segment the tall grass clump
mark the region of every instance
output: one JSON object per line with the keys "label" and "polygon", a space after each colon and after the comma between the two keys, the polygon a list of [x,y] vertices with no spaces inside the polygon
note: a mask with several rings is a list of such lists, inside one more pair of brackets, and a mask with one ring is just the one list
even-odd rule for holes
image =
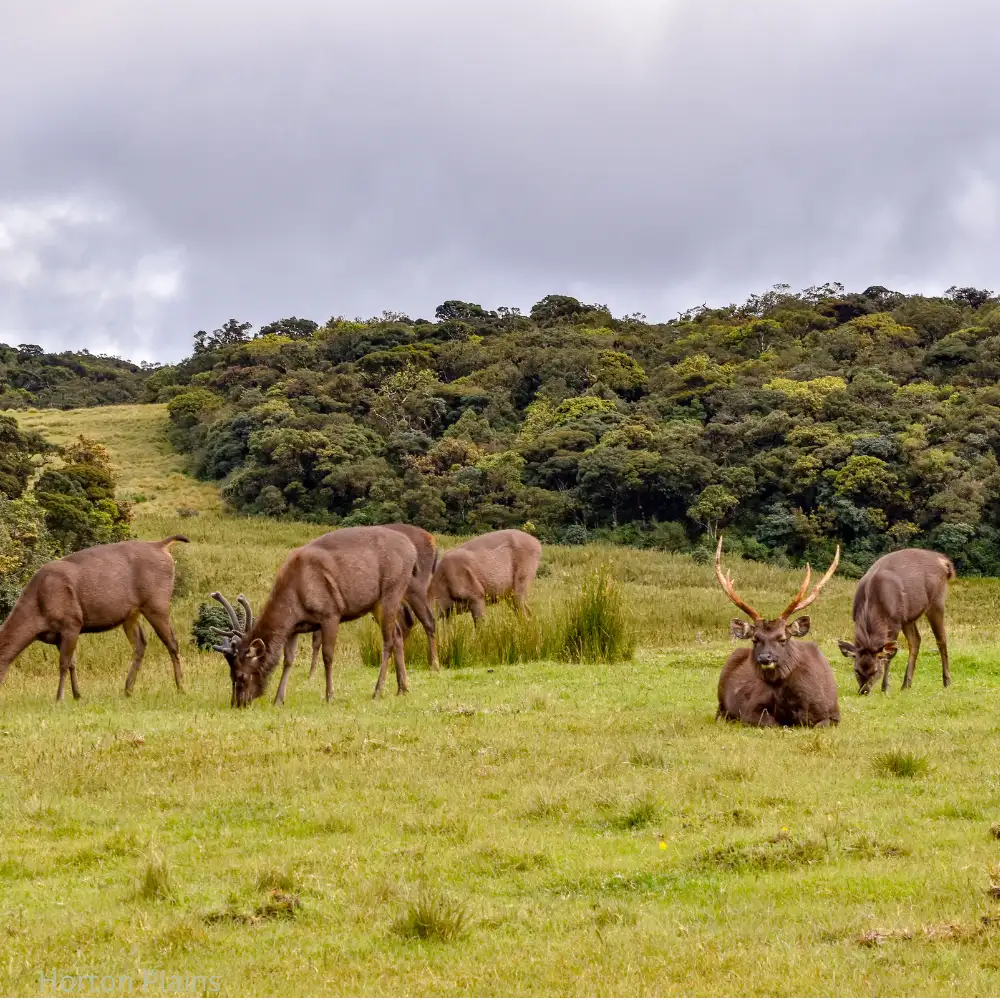
{"label": "tall grass clump", "polygon": [[394,930],[402,937],[409,940],[416,939],[450,941],[464,936],[468,929],[470,916],[467,906],[435,891],[425,890],[416,901],[411,903],[406,912],[394,923]]}
{"label": "tall grass clump", "polygon": [[636,636],[630,625],[623,592],[620,586],[612,577],[608,567],[603,565],[585,577],[580,593],[567,606],[563,623],[564,635],[560,658],[573,662],[597,662],[610,663],[630,660],[635,652]]}
{"label": "tall grass clump", "polygon": [[918,777],[924,775],[928,769],[927,759],[921,755],[898,749],[893,749],[875,755],[872,761],[873,766],[876,771],[890,777]]}

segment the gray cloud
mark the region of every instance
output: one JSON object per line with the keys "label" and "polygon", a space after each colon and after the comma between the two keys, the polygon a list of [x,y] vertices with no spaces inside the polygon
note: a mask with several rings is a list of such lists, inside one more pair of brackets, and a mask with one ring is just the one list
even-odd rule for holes
{"label": "gray cloud", "polygon": [[661,318],[701,301],[730,302],[781,280],[799,286],[826,280],[933,291],[955,282],[995,286],[1000,234],[1000,96],[991,75],[1000,35],[1000,10],[988,0],[838,0],[816,5],[789,0],[507,0],[343,1],[130,0],[36,1],[0,15],[0,89],[19,98],[0,105],[0,337],[167,359],[186,354],[192,333],[234,315],[261,323],[282,315],[374,314],[386,307],[427,316],[447,296],[526,307],[543,294],[559,290]]}

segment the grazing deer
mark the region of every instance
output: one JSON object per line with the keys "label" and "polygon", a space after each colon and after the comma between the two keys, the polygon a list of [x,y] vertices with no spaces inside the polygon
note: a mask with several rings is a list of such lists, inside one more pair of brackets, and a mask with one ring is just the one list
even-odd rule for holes
{"label": "grazing deer", "polygon": [[722,588],[731,601],[753,620],[749,623],[738,618],[731,619],[730,630],[733,639],[752,639],[752,648],[735,650],[726,661],[718,685],[718,718],[760,726],[825,726],[839,723],[836,681],[829,662],[815,643],[795,641],[809,632],[810,618],[802,616],[789,623],[789,617],[811,605],[834,573],[839,561],[839,547],[827,572],[807,596],[812,571],[807,564],[804,581],[793,599],[776,619],[765,621],[757,611],[737,594],[731,576],[721,571],[722,539],[720,535],[715,558],[715,574]]}
{"label": "grazing deer", "polygon": [[176,687],[183,692],[183,680],[178,644],[168,615],[174,581],[174,562],[169,550],[174,542],[189,542],[185,536],[176,535],[154,542],[133,540],[90,547],[42,566],[29,581],[0,630],[0,685],[5,680],[10,664],[35,640],[59,647],[60,676],[56,701],[62,701],[67,673],[75,700],[81,697],[76,675],[76,645],[80,634],[110,631],[121,626],[134,649],[125,684],[125,694],[130,695],[148,644],[139,618],[143,616],[166,646],[172,662]]}
{"label": "grazing deer", "polygon": [[327,702],[333,699],[333,657],[339,624],[372,613],[382,628],[382,653],[380,671],[373,697],[383,693],[390,652],[395,659],[398,694],[408,690],[402,642],[396,619],[404,598],[420,600],[413,592],[417,559],[415,547],[402,533],[380,527],[356,527],[339,529],[291,551],[281,567],[258,619],[254,617],[249,601],[242,594],[236,599],[246,613],[243,624],[230,603],[217,591],[211,595],[229,613],[231,628],[214,648],[225,656],[230,668],[233,706],[244,707],[263,694],[270,676],[285,651],[286,657],[274,704],[282,704],[292,663],[286,656],[291,637],[321,629]]}
{"label": "grazing deer", "polygon": [[876,561],[858,583],[852,607],[855,636],[854,643],[839,641],[842,654],[854,660],[854,672],[862,695],[868,694],[881,673],[883,693],[888,691],[890,664],[897,651],[897,640],[901,630],[906,637],[909,651],[902,687],[910,688],[920,646],[920,635],[915,622],[924,614],[928,619],[941,656],[943,686],[950,686],[950,672],[944,618],[944,608],[949,583],[956,575],[953,563],[946,556],[927,550],[911,548],[887,554]]}
{"label": "grazing deer", "polygon": [[[431,670],[440,669],[436,640],[434,619],[429,607],[427,592],[432,575],[438,564],[437,546],[433,535],[417,526],[403,523],[392,523],[381,526],[401,533],[410,539],[417,552],[417,570],[411,590],[405,599],[399,621],[404,644],[414,624],[414,615],[419,619],[428,639]],[[313,634],[312,655],[309,678],[315,673],[322,647],[322,632],[318,628]],[[285,651],[286,666],[294,661],[298,637],[293,634]],[[323,540],[332,537],[332,532],[315,539],[313,543],[323,544]]]}
{"label": "grazing deer", "polygon": [[431,581],[428,594],[432,606],[439,615],[448,615],[456,611],[469,610],[476,625],[484,614],[486,604],[509,596],[521,613],[528,614],[527,597],[541,558],[541,543],[530,534],[516,529],[506,529],[481,535],[444,553],[440,559]]}

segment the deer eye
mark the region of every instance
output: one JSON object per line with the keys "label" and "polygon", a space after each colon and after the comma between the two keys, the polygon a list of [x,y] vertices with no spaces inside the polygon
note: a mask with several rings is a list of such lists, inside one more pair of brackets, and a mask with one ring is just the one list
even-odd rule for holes
{"label": "deer eye", "polygon": [[787,642],[788,641],[788,637],[784,635],[778,637],[778,641],[783,644]]}

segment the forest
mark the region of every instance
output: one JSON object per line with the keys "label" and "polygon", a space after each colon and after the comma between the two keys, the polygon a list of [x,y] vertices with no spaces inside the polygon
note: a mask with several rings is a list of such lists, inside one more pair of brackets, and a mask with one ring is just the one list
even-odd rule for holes
{"label": "forest", "polygon": [[[232,319],[216,330],[195,333],[192,354],[178,365],[135,370],[114,384],[133,400],[168,403],[173,442],[201,478],[222,481],[226,502],[239,512],[333,524],[366,524],[401,520],[457,534],[524,525],[544,541],[577,544],[599,539],[709,557],[712,540],[723,529],[728,551],[781,564],[826,564],[839,542],[845,572],[860,573],[881,553],[911,544],[947,552],[963,574],[1000,575],[1000,301],[990,290],[954,286],[940,296],[907,295],[877,285],[855,293],[833,282],[796,292],[783,285],[724,308],[702,305],[660,324],[563,295],[547,295],[524,314],[517,309],[446,300],[429,320],[388,312],[371,319],[281,320],[259,327]],[[17,375],[20,352],[0,347],[0,405],[11,406]],[[88,405],[104,383],[93,370],[77,399],[65,392],[60,405]]]}

